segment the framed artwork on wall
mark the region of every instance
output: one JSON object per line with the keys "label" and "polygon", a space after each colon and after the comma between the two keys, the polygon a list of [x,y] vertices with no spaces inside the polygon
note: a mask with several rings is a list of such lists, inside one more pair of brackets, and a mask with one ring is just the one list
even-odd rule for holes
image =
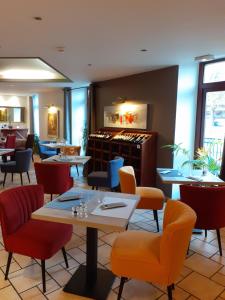
{"label": "framed artwork on wall", "polygon": [[147,127],[147,104],[127,104],[126,103],[122,104],[113,106],[108,106],[104,107],[104,127],[112,127],[125,128],[142,129],[146,129]]}
{"label": "framed artwork on wall", "polygon": [[53,113],[49,112],[48,113],[48,124],[47,133],[49,137],[52,137],[57,138],[59,134],[59,111]]}

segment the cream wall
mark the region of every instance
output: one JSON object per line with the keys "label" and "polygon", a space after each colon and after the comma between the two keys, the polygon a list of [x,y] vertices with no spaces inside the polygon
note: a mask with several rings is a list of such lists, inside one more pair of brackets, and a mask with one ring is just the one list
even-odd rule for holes
{"label": "cream wall", "polygon": [[53,91],[43,92],[38,94],[39,100],[39,117],[40,135],[40,139],[50,139],[47,134],[47,124],[48,110],[47,106],[49,106],[52,104],[58,108],[59,112],[59,138],[63,138],[63,119],[64,107],[63,109],[64,103],[64,94],[62,89],[57,89]]}
{"label": "cream wall", "polygon": [[[0,95],[0,106],[17,107],[25,107],[25,122],[23,123],[12,123],[13,127],[18,126],[22,128],[28,128],[29,131],[30,127],[30,120],[29,101],[29,97],[27,96],[8,95]],[[5,122],[1,123],[0,121],[0,125],[5,124]]]}

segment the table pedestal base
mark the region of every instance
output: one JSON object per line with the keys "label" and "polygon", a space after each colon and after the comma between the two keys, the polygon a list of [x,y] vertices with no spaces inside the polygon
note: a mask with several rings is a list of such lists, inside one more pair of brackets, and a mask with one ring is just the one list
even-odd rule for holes
{"label": "table pedestal base", "polygon": [[103,269],[97,269],[97,277],[95,282],[93,283],[88,284],[87,280],[86,279],[86,266],[82,265],[80,265],[76,272],[75,272],[70,280],[66,285],[63,290],[66,292],[74,294],[85,297],[87,297],[98,300],[106,300],[109,293],[111,289],[111,287],[114,281],[115,277],[111,271]]}

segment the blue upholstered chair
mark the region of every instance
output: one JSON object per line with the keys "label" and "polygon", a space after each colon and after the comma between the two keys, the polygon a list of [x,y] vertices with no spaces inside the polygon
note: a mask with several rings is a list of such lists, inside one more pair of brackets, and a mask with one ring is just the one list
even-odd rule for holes
{"label": "blue upholstered chair", "polygon": [[39,154],[41,159],[45,159],[55,155],[57,155],[57,151],[55,149],[51,149],[41,145],[42,144],[47,144],[51,142],[52,144],[52,141],[44,140],[38,142]]}
{"label": "blue upholstered chair", "polygon": [[12,182],[13,180],[13,174],[18,173],[16,174],[20,174],[21,184],[22,186],[23,184],[22,173],[26,172],[30,184],[29,171],[29,169],[32,156],[32,151],[29,147],[28,149],[21,151],[17,151],[15,154],[15,161],[11,161],[4,163],[1,164],[1,172],[5,173],[4,174],[4,177],[3,186],[5,185],[6,177],[8,173],[11,173],[12,175]]}
{"label": "blue upholstered chair", "polygon": [[100,187],[105,187],[109,188],[113,191],[119,184],[119,170],[123,165],[125,160],[121,157],[116,157],[112,160],[108,162],[107,167],[107,171],[94,171],[89,174],[87,178],[88,185],[93,187],[92,188],[92,189]]}

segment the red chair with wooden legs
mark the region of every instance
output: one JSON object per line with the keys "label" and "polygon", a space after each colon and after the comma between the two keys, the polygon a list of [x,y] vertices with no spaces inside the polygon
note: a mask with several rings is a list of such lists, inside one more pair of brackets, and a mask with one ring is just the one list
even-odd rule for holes
{"label": "red chair with wooden legs", "polygon": [[202,186],[180,185],[180,195],[181,201],[187,204],[196,212],[197,216],[197,220],[194,228],[201,229],[205,229],[205,236],[207,236],[207,230],[216,230],[220,255],[222,256],[222,250],[220,232],[220,228],[225,227],[225,187],[210,187]]}
{"label": "red chair with wooden legs", "polygon": [[[7,135],[5,143],[3,143],[0,147],[2,148],[11,149],[15,149],[16,145],[16,136],[14,135]],[[7,160],[7,156],[13,157],[15,153],[14,151],[7,154],[8,155],[3,155],[2,158],[3,162],[6,162]]]}
{"label": "red chair with wooden legs", "polygon": [[157,231],[159,231],[158,212],[158,210],[163,208],[163,204],[165,199],[165,197],[163,193],[160,189],[152,187],[137,187],[136,184],[136,180],[134,170],[132,166],[123,166],[125,167],[120,168],[119,172],[121,193],[125,193],[134,194],[140,195],[141,199],[137,207],[137,209],[151,209],[153,210],[154,218],[156,222],[157,227]]}
{"label": "red chair with wooden legs", "polygon": [[69,164],[61,163],[34,163],[34,166],[36,175],[37,183],[43,185],[44,189],[44,193],[49,194],[51,195],[51,201],[52,199],[52,195],[54,194],[61,194],[73,187],[73,179],[70,175],[70,166]]}
{"label": "red chair with wooden legs", "polygon": [[43,206],[44,202],[44,196],[43,187],[40,185],[30,185],[28,186],[18,187],[6,190],[0,193],[0,216],[3,238],[5,249],[9,253],[5,276],[5,280],[7,280],[11,261],[13,253],[15,253],[41,260],[43,287],[43,292],[46,292],[45,271],[45,260],[51,257],[61,249],[62,250],[66,265],[68,268],[68,263],[64,246],[71,238],[72,234],[72,225],[31,219],[31,213]]}

